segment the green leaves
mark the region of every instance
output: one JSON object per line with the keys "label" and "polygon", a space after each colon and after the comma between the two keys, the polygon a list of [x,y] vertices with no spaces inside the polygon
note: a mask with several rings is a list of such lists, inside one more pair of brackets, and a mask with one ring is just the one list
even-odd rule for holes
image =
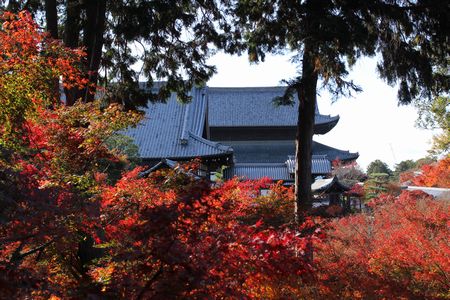
{"label": "green leaves", "polygon": [[450,98],[447,96],[439,96],[428,101],[416,102],[416,107],[418,108],[419,116],[416,122],[417,126],[428,129],[439,129],[441,132],[437,134],[433,137],[433,142],[432,147],[429,152],[433,155],[446,155],[450,150]]}

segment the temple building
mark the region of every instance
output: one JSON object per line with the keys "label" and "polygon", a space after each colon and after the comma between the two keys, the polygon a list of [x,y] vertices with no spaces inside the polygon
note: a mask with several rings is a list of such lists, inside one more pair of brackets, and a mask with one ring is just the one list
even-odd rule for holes
{"label": "temple building", "polygon": [[[150,103],[145,111],[145,119],[135,128],[129,129],[126,134],[132,137],[139,148],[140,156],[145,164],[153,166],[165,159],[173,161],[187,161],[199,157],[202,162],[202,171],[205,176],[223,166],[227,166],[224,172],[225,179],[235,176],[250,179],[268,177],[274,180],[282,180],[288,183],[294,181],[294,162],[298,100],[294,106],[275,106],[272,99],[284,93],[285,87],[227,88],[202,87],[191,90],[192,101],[188,104],[180,104],[176,98],[176,94],[172,94],[166,103]],[[313,145],[312,174],[314,178],[318,176],[327,177],[331,172],[331,162],[336,159],[343,161],[354,161],[359,154],[337,149],[314,141]],[[339,122],[339,116],[322,115],[317,107],[315,119],[315,134],[326,134]]]}

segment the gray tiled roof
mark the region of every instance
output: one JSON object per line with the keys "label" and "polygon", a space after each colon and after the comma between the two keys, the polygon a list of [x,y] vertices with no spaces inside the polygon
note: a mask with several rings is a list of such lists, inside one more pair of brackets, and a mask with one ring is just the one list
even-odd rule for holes
{"label": "gray tiled roof", "polygon": [[[268,141],[264,143],[254,143],[250,142],[246,143],[230,142],[230,145],[233,149],[236,163],[248,163],[252,162],[267,163],[281,163],[285,161],[286,157],[295,153],[295,144],[293,140],[292,143],[283,143],[275,141]],[[341,150],[313,141],[312,151],[313,155],[325,155],[328,160],[332,161],[339,157],[342,161],[358,159],[359,154]]]}
{"label": "gray tiled roof", "polygon": [[[284,163],[238,163],[231,167],[225,169],[224,176],[227,180],[235,176],[246,179],[259,179],[264,177],[268,177],[273,180],[294,181],[294,176],[293,172],[294,168],[294,160],[290,158]],[[331,163],[323,156],[313,156],[312,161],[312,175],[323,175],[331,173]]]}
{"label": "gray tiled roof", "polygon": [[[125,133],[134,139],[139,149],[140,156],[144,159],[158,159],[162,158],[181,159],[228,155],[234,154],[236,163],[270,163],[283,164],[287,156],[295,153],[294,143],[281,145],[269,142],[261,144],[239,144],[227,146],[202,138],[207,117],[210,125],[216,123],[238,124],[250,119],[254,125],[273,126],[288,125],[295,121],[296,107],[273,107],[271,102],[274,97],[283,93],[285,87],[270,87],[268,88],[194,88],[191,93],[193,98],[191,104],[180,104],[176,98],[176,94],[172,94],[166,103],[149,104],[145,111],[147,117],[135,128],[129,129]],[[338,157],[342,160],[356,159],[358,154],[340,150],[319,143],[313,142],[313,154],[325,155],[328,160],[333,160]],[[316,120],[322,118],[329,121],[331,117],[316,115]],[[246,126],[242,124],[238,126]]]}
{"label": "gray tiled roof", "polygon": [[326,155],[327,159],[331,161],[338,159],[342,161],[355,160],[359,157],[359,153],[354,153],[347,151],[342,150],[325,145],[317,142],[313,142],[312,151],[314,155]]}
{"label": "gray tiled roof", "polygon": [[232,153],[231,147],[212,142],[201,137],[204,127],[206,111],[206,100],[204,96],[204,89],[193,89],[192,94],[193,98],[191,104],[180,104],[173,93],[167,103],[161,103],[149,104],[145,111],[145,119],[135,128],[127,129],[126,134],[133,138],[139,149],[140,156],[145,159],[166,158],[186,158],[216,156]]}
{"label": "gray tiled roof", "polygon": [[337,192],[342,192],[350,190],[350,188],[340,183],[337,177],[335,175],[334,177],[326,179],[318,179],[312,184],[311,189],[313,193],[320,193],[327,192],[328,190],[339,191]]}
{"label": "gray tiled roof", "polygon": [[[312,167],[311,173],[314,175],[324,174],[328,174],[331,173],[331,163],[327,158],[325,155],[312,155],[312,162],[311,169]],[[295,158],[293,155],[289,155],[287,160],[286,163],[288,170],[289,173],[294,174],[295,172]]]}
{"label": "gray tiled roof", "polygon": [[[244,88],[213,88],[209,87],[207,92],[209,100],[208,107],[209,125],[212,127],[254,127],[277,126],[296,126],[297,122],[298,101],[292,106],[275,106],[272,101],[275,97],[283,95],[286,87],[266,87]],[[316,117],[315,121],[316,125],[331,123],[337,123],[339,116],[320,115],[317,107],[316,109]]]}
{"label": "gray tiled roof", "polygon": [[293,177],[290,175],[286,166],[284,163],[246,163],[244,164],[235,164],[234,166],[227,168],[224,172],[224,176],[226,179],[230,179],[236,176],[240,178],[253,180],[258,179],[265,177],[269,177],[271,179],[276,181],[280,180],[287,181],[293,181]]}

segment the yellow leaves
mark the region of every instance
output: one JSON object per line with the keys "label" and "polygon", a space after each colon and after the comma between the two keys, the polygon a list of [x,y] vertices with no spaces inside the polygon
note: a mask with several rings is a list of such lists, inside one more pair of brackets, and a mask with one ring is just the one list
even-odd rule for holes
{"label": "yellow leaves", "polygon": [[[90,276],[92,277],[94,281],[98,283],[107,285],[111,280],[113,272],[114,272],[115,268],[113,264],[111,264],[104,267],[99,267],[95,268],[90,272]],[[102,291],[105,291],[107,287],[103,287]]]}
{"label": "yellow leaves", "polygon": [[43,180],[40,180],[38,181],[39,183],[38,189],[44,189],[52,186],[56,186],[56,184],[51,181],[47,179]]}

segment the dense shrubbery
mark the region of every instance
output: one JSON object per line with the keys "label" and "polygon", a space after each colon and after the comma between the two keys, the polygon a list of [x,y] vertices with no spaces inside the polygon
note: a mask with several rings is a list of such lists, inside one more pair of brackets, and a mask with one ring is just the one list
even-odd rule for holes
{"label": "dense shrubbery", "polygon": [[330,228],[327,232],[328,237],[324,243],[317,244],[316,260],[320,295],[325,298],[372,299],[405,298],[410,299],[427,298],[432,299],[440,298],[445,299],[449,298],[450,248],[449,241],[450,201],[437,201],[422,192],[403,192],[398,198],[386,195],[374,200],[370,204],[373,211],[369,214],[359,214],[336,220],[329,224]]}
{"label": "dense shrubbery", "polygon": [[[293,229],[285,226],[274,229],[266,224],[264,216],[255,221],[248,219],[247,212],[253,209],[259,188],[265,182],[248,182],[228,181],[213,188],[205,181],[188,176],[176,169],[158,172],[147,178],[139,178],[137,169],[123,176],[115,186],[105,187],[101,201],[104,235],[103,245],[108,254],[104,256],[99,267],[101,276],[95,277],[104,283],[107,292],[131,296],[143,294],[147,297],[166,298],[191,297],[195,298],[253,297],[266,293],[269,286],[275,286],[288,296],[292,295],[290,278],[294,282],[311,272],[305,253],[305,248],[309,239],[314,238],[310,233],[305,237],[298,234],[310,228]],[[104,275],[104,269],[110,270],[109,277]]]}

